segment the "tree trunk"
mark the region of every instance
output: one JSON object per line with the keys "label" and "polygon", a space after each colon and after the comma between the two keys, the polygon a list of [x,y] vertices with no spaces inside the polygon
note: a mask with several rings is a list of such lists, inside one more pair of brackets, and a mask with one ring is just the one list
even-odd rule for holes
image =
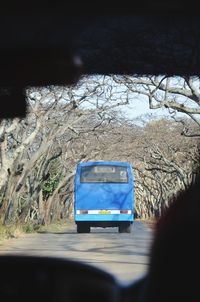
{"label": "tree trunk", "polygon": [[45,212],[44,205],[43,194],[42,189],[41,189],[38,196],[38,222],[43,225],[45,224]]}

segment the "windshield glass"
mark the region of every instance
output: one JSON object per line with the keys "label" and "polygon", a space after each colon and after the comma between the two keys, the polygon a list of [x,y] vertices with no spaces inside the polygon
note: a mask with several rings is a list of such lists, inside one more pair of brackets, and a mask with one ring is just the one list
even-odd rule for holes
{"label": "windshield glass", "polygon": [[103,165],[101,166],[94,166],[82,167],[81,170],[81,183],[93,182],[108,183],[112,182],[113,183],[127,183],[128,181],[127,169],[126,167]]}

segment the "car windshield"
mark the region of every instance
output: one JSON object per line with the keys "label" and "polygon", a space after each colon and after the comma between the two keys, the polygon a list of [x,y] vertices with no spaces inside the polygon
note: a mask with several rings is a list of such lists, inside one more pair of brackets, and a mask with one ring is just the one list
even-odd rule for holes
{"label": "car windshield", "polygon": [[[179,191],[184,190],[194,181],[199,167],[200,105],[200,76],[180,74],[182,70],[186,71],[190,63],[185,61],[186,51],[177,65],[178,74],[174,75],[170,70],[179,55],[180,42],[173,31],[167,31],[169,24],[163,25],[162,38],[156,39],[160,28],[148,19],[133,18],[129,15],[126,20],[113,18],[110,25],[109,17],[97,18],[91,27],[86,23],[79,33],[75,44],[84,63],[85,70],[77,82],[67,85],[59,82],[59,76],[54,82],[31,85],[26,85],[24,92],[27,106],[25,115],[0,119],[0,221],[0,255],[7,254],[51,255],[80,261],[103,269],[111,273],[122,282],[130,282],[144,276],[148,269],[150,252],[155,224],[169,206],[173,198]],[[62,70],[64,62],[62,58],[58,65],[42,65],[51,79],[52,74],[56,76],[56,70]],[[45,39],[40,28],[45,22],[36,25],[35,44],[40,45]],[[4,78],[2,82],[1,96],[7,98],[11,91]],[[22,77],[32,79],[25,61],[21,66]],[[42,58],[32,71],[36,74],[41,74],[43,67],[37,71],[38,66],[44,62]],[[55,42],[45,26],[50,44]],[[81,165],[78,182],[76,176],[77,168]],[[54,36],[56,42],[62,34],[60,31],[58,36]],[[166,64],[165,56],[169,59],[170,63]],[[90,50],[93,39],[95,46]],[[18,93],[10,95],[17,98]],[[171,44],[166,43],[168,37]],[[150,65],[152,59],[154,66]]]}

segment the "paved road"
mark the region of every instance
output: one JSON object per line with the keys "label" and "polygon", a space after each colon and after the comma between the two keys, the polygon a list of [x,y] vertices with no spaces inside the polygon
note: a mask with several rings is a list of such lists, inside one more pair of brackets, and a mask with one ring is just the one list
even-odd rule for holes
{"label": "paved road", "polygon": [[111,273],[121,282],[131,282],[141,277],[146,273],[148,266],[148,256],[150,247],[152,240],[152,233],[151,229],[147,227],[146,223],[139,221],[134,221],[133,230],[131,234],[118,233],[118,228],[109,228],[105,229],[101,228],[92,228],[90,234],[77,234],[76,231],[75,225],[69,225],[65,231],[57,233],[48,233],[32,234],[28,235],[23,238],[13,239],[0,246],[0,255],[5,254],[23,254],[45,256],[64,257],[75,260],[82,261],[88,264],[94,265]]}

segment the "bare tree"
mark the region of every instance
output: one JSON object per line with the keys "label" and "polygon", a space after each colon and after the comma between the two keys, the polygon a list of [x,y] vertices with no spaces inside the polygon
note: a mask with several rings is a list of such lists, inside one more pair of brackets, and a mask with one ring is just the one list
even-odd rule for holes
{"label": "bare tree", "polygon": [[[129,102],[132,102],[137,95],[145,97],[149,103],[149,108],[152,109],[167,108],[169,112],[172,117],[183,125],[182,134],[189,136],[200,136],[200,118],[199,120],[200,112],[200,80],[198,76],[179,77],[155,76],[141,77],[117,76],[113,76],[113,78],[116,82],[124,87],[127,87],[127,91]],[[177,112],[183,114],[190,119],[190,123],[187,123],[185,119],[176,116]]]}

